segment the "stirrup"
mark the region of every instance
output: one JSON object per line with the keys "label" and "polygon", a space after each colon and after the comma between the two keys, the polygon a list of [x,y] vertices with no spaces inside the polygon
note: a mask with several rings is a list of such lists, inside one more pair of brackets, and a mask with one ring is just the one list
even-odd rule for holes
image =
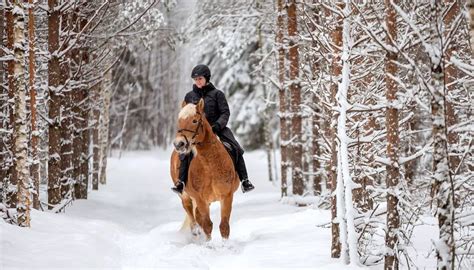
{"label": "stirrup", "polygon": [[179,180],[174,187],[171,188],[171,190],[179,195],[181,195],[184,189],[185,185],[185,183],[183,181]]}
{"label": "stirrup", "polygon": [[[253,184],[247,179],[246,179],[241,182],[241,188],[243,193],[245,193],[251,191],[255,188]],[[246,183],[248,184],[243,184]]]}

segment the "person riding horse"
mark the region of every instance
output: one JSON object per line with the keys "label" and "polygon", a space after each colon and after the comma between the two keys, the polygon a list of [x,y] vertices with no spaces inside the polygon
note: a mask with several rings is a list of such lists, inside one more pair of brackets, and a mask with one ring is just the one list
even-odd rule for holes
{"label": "person riding horse", "polygon": [[[214,133],[218,136],[221,141],[230,145],[232,149],[231,154],[234,165],[240,179],[242,191],[245,193],[254,189],[254,185],[249,180],[245,163],[243,156],[244,151],[235,138],[232,132],[227,126],[230,114],[228,103],[223,92],[215,88],[210,81],[211,73],[209,68],[205,65],[198,65],[192,69],[191,77],[194,79],[193,90],[187,93],[184,99],[185,103],[190,103],[197,104],[200,99],[204,99],[204,109],[206,117],[211,126]],[[181,194],[187,182],[189,166],[193,158],[193,153],[191,152],[188,154],[180,154],[179,180],[172,189],[176,193]]]}

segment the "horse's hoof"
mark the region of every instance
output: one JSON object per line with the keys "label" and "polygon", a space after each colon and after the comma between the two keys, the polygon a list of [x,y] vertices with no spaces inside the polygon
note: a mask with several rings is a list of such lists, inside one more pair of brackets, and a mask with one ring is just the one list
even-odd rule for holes
{"label": "horse's hoof", "polygon": [[198,226],[194,226],[196,227],[193,227],[191,231],[193,236],[195,236],[196,237],[201,235],[202,233],[202,231],[200,227]]}

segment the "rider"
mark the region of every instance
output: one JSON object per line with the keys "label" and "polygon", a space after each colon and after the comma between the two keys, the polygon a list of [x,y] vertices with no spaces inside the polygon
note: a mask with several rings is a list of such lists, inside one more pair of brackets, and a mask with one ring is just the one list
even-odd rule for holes
{"label": "rider", "polygon": [[[230,115],[230,111],[224,93],[216,88],[210,81],[211,73],[209,68],[205,65],[198,65],[192,69],[191,77],[194,79],[193,90],[187,93],[184,100],[187,103],[197,104],[202,97],[204,100],[204,109],[206,117],[214,133],[224,142],[230,144],[235,152],[232,159],[236,170],[240,178],[242,191],[245,193],[254,189],[253,185],[248,178],[247,172],[243,156],[244,151],[235,139],[231,130],[226,126]],[[186,184],[189,166],[193,157],[192,151],[188,154],[180,154],[180,159],[179,178],[172,190],[177,193],[181,194]]]}

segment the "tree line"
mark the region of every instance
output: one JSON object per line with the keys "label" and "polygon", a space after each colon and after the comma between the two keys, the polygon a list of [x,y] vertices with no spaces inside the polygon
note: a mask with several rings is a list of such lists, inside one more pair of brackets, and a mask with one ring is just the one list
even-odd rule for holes
{"label": "tree line", "polygon": [[330,208],[332,215],[330,224],[332,235],[331,256],[352,264],[372,265],[383,262],[386,269],[398,269],[401,263],[406,267],[415,265],[410,255],[414,227],[421,224],[424,216],[431,215],[438,221],[439,237],[434,246],[438,269],[452,269],[468,265],[472,257],[469,228],[472,210],[473,165],[472,160],[472,114],[473,64],[468,12],[466,2],[453,0],[421,1],[288,1],[278,0],[275,7],[275,46],[272,52],[277,70],[273,83],[277,86],[279,107],[281,163],[281,196],[287,200],[303,206],[308,195],[318,195],[320,206]]}
{"label": "tree line", "polygon": [[[473,24],[468,15],[473,13],[473,7],[460,0],[411,1],[393,0],[380,1],[210,0],[198,1],[185,29],[164,29],[163,21],[178,22],[173,13],[174,1],[89,1],[40,1],[32,3],[1,0],[0,16],[0,175],[2,192],[0,212],[7,221],[27,226],[30,207],[60,211],[75,198],[87,198],[87,187],[104,183],[109,149],[148,149],[154,146],[168,146],[174,132],[177,106],[187,84],[188,71],[178,72],[184,61],[178,55],[199,55],[191,61],[209,64],[213,72],[212,80],[226,92],[232,109],[231,126],[247,149],[263,147],[267,154],[270,180],[280,186],[282,201],[302,206],[311,203],[332,213],[331,221],[326,225],[332,233],[330,255],[347,263],[367,265],[384,264],[386,270],[414,266],[413,231],[431,216],[438,222],[439,238],[433,246],[439,270],[467,266],[472,258],[472,154]],[[190,52],[180,48],[184,44],[192,44]]]}
{"label": "tree line", "polygon": [[87,199],[89,187],[96,191],[106,180],[107,157],[110,151],[110,131],[112,100],[114,95],[115,77],[120,76],[124,56],[131,45],[127,43],[133,37],[146,44],[146,39],[156,37],[152,34],[164,22],[156,0],[133,3],[112,0],[96,1],[64,1],[60,0],[34,1],[7,0],[0,2],[0,179],[1,183],[0,212],[5,221],[26,227],[30,226],[30,212],[31,208],[55,212],[60,212],[75,199]]}

